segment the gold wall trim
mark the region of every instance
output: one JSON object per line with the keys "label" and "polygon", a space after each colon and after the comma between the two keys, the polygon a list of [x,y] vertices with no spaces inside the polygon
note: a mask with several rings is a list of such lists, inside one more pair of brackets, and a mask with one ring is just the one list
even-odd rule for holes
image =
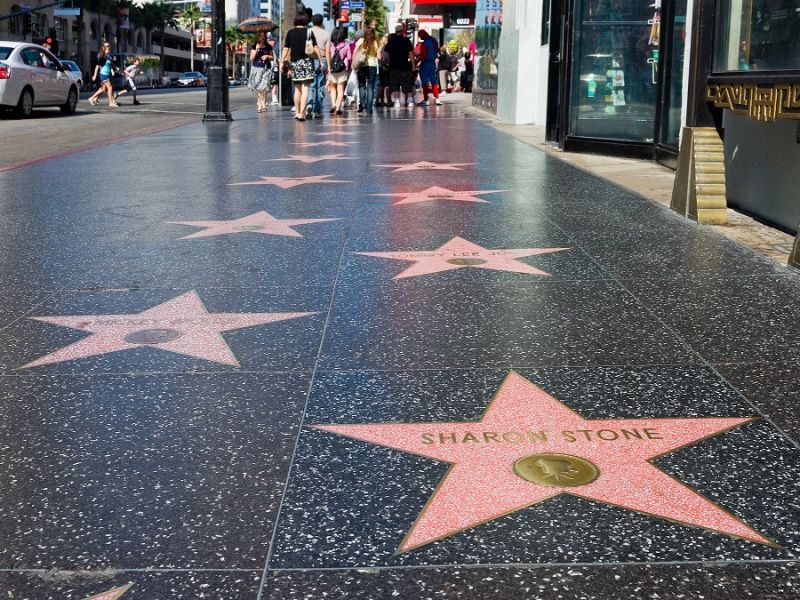
{"label": "gold wall trim", "polygon": [[706,101],[713,103],[714,107],[727,109],[737,114],[746,115],[755,120],[767,122],[772,122],[778,119],[789,119],[800,120],[800,84],[778,84],[763,87],[752,84],[723,83],[721,84],[708,84],[706,91]]}

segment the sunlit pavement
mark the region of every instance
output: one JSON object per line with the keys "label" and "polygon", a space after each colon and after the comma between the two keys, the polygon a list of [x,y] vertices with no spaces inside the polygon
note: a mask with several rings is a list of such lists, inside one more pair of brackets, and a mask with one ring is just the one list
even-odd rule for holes
{"label": "sunlit pavement", "polygon": [[800,515],[797,400],[800,275],[661,207],[488,127],[451,103],[441,107],[389,109],[297,123],[286,109],[238,109],[232,124],[187,124],[0,172],[0,283],[0,589],[10,598],[106,599],[477,598],[790,598],[797,594]]}

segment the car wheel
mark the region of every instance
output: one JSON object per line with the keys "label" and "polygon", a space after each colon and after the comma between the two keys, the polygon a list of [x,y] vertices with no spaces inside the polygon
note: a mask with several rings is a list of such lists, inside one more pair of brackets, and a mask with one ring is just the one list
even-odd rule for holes
{"label": "car wheel", "polygon": [[76,88],[72,86],[69,91],[66,103],[61,106],[61,112],[65,114],[72,114],[76,111],[78,100],[78,94]]}
{"label": "car wheel", "polygon": [[32,90],[29,88],[25,88],[22,93],[16,108],[17,116],[21,118],[27,118],[31,116],[33,108],[34,99]]}

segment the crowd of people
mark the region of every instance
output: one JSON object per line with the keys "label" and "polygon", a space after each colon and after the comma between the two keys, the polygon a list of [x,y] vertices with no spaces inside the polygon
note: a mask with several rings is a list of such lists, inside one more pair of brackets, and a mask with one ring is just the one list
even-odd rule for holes
{"label": "crowd of people", "polygon": [[[256,95],[258,112],[266,111],[268,104],[278,105],[278,79],[281,70],[290,77],[294,88],[294,118],[299,121],[322,116],[324,96],[330,95],[330,115],[342,115],[346,105],[357,106],[358,115],[371,115],[376,107],[429,106],[431,102],[438,105],[442,94],[458,91],[471,92],[474,49],[442,46],[423,29],[418,32],[418,42],[415,47],[406,35],[402,24],[397,24],[394,33],[380,38],[373,24],[357,32],[352,39],[348,39],[348,29],[336,27],[330,33],[322,27],[322,15],[313,15],[309,26],[308,15],[301,13],[296,16],[292,27],[286,34],[280,54],[277,49],[278,40],[270,34],[260,31],[250,49],[251,69],[248,86]],[[271,91],[271,102],[266,102]]]}

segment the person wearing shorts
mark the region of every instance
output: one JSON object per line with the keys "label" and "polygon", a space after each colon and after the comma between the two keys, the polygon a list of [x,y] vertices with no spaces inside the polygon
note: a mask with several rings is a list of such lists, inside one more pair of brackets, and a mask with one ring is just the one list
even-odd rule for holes
{"label": "person wearing shorts", "polygon": [[89,103],[93,106],[97,104],[98,99],[103,93],[107,93],[109,106],[114,108],[119,106],[114,100],[111,79],[113,71],[113,58],[110,53],[111,51],[111,46],[109,42],[103,42],[97,57],[97,63],[95,66],[92,81],[99,80],[98,90],[89,98]]}
{"label": "person wearing shorts", "polygon": [[124,74],[126,79],[125,88],[118,93],[114,95],[115,100],[124,95],[128,92],[132,92],[133,96],[133,104],[138,105],[142,104],[137,99],[137,90],[135,82],[135,78],[139,76],[142,73],[140,57],[135,57],[133,62],[134,63],[124,69]]}
{"label": "person wearing shorts", "polygon": [[289,62],[292,73],[292,80],[295,88],[294,93],[295,119],[299,121],[306,121],[305,115],[308,102],[310,86],[315,73],[313,60],[306,55],[306,43],[310,42],[314,49],[315,58],[321,63],[322,56],[313,33],[306,29],[307,17],[303,12],[294,18],[294,27],[288,30],[285,37],[280,64],[284,65]]}
{"label": "person wearing shorts", "polygon": [[413,105],[414,99],[413,54],[413,47],[410,40],[403,33],[403,24],[398,24],[395,28],[395,33],[388,38],[384,51],[388,54],[389,62],[388,85],[395,108],[399,108],[401,104],[401,92],[405,95],[405,99],[408,104]]}
{"label": "person wearing shorts", "polygon": [[418,34],[421,41],[420,48],[420,58],[419,73],[422,86],[423,96],[423,101],[418,104],[418,106],[429,106],[428,97],[432,89],[436,105],[441,104],[439,97],[439,89],[436,65],[436,60],[438,53],[438,43],[424,30],[419,30]]}
{"label": "person wearing shorts", "polygon": [[[335,113],[338,115],[343,115],[342,106],[345,96],[345,88],[349,77],[352,58],[349,44],[347,41],[347,31],[343,28],[335,28],[331,34],[330,43],[326,51],[327,64],[329,68],[328,83],[331,94],[331,102],[332,106],[330,110],[331,114]],[[343,62],[344,70],[333,71],[334,67],[340,70],[339,60]],[[338,54],[338,59],[334,60],[335,54]]]}

